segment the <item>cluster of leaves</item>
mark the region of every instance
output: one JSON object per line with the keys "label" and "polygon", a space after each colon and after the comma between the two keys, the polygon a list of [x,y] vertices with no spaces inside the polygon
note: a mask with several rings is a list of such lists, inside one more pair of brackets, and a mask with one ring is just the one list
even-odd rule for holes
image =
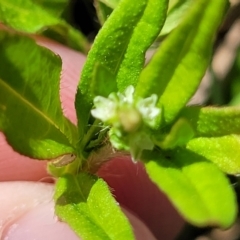
{"label": "cluster of leaves", "polygon": [[[13,148],[20,153],[37,159],[50,160],[49,171],[54,175],[59,177],[56,187],[55,198],[57,215],[71,226],[78,235],[85,239],[134,239],[130,225],[112,196],[105,182],[90,173],[89,159],[96,150],[104,146],[103,138],[108,135],[111,143],[119,150],[128,150],[135,160],[144,162],[148,174],[152,180],[169,198],[183,216],[190,222],[199,226],[213,226],[228,227],[234,222],[237,212],[237,206],[234,192],[225,174],[238,174],[240,170],[239,155],[240,139],[239,135],[240,115],[239,107],[218,108],[214,107],[195,107],[186,105],[198,87],[211,58],[214,39],[215,35],[228,7],[228,0],[210,1],[206,0],[188,1],[148,0],[97,1],[96,6],[103,26],[95,40],[83,69],[75,100],[75,105],[78,121],[77,127],[63,116],[59,96],[59,81],[61,69],[61,59],[48,50],[39,46],[31,39],[22,33],[42,33],[47,31],[64,35],[59,29],[69,32],[66,39],[83,51],[87,46],[80,33],[76,32],[60,17],[65,5],[65,1],[50,1],[54,5],[32,0],[24,1],[0,0],[0,21],[22,34],[4,29],[0,33],[0,128]],[[156,39],[161,39],[167,34],[148,65],[144,67],[146,52]],[[105,131],[99,131],[104,125]]]}

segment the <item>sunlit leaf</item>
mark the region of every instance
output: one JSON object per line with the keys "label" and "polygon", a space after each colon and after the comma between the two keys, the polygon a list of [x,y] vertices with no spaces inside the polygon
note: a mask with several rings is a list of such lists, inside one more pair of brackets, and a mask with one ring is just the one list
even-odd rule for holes
{"label": "sunlit leaf", "polygon": [[57,214],[61,219],[63,221],[67,222],[70,226],[82,239],[101,240],[110,240],[114,239],[121,240],[133,240],[134,236],[130,225],[126,217],[121,210],[118,204],[114,199],[107,185],[103,180],[91,175],[82,173],[76,176],[68,175],[61,177],[57,182],[55,195],[54,197],[56,205],[55,209]]}
{"label": "sunlit leaf", "polygon": [[[83,69],[80,83],[78,89],[75,103],[77,111],[79,128],[82,133],[86,131],[94,96],[92,95],[90,87],[93,81],[93,76],[96,63],[104,67],[107,71],[111,73],[111,79],[113,75],[120,91],[124,91],[127,86],[136,84],[140,72],[143,66],[145,59],[145,52],[157,36],[165,19],[165,16],[167,8],[167,0],[162,1],[154,0],[146,1],[148,0],[136,1],[122,0],[108,19],[104,25],[96,38]],[[143,36],[142,32],[143,27],[145,33]],[[159,14],[155,14],[157,10]]]}
{"label": "sunlit leaf", "polygon": [[[144,65],[145,61],[145,54],[146,52],[157,36],[162,28],[166,18],[166,14],[168,5],[168,0],[161,0],[163,1],[155,0],[148,0],[148,3],[140,20],[135,28],[133,32],[130,40],[123,60],[120,66],[117,76],[118,89],[122,92],[130,85],[136,86],[140,73]],[[144,29],[144,34],[142,33]]]}
{"label": "sunlit leaf", "polygon": [[[195,0],[180,0],[172,1],[170,0],[169,8],[167,16],[166,21],[163,28],[160,33],[160,36],[165,35],[171,32],[174,28],[178,26],[178,25],[184,17],[194,1]],[[171,5],[171,2],[175,2],[173,3]]]}
{"label": "sunlit leaf", "polygon": [[180,115],[181,116],[187,118],[189,122],[192,126],[197,136],[210,137],[222,136],[230,134],[240,134],[240,107],[204,107],[194,106],[192,107],[188,107],[184,108]]}
{"label": "sunlit leaf", "polygon": [[149,96],[153,93],[156,93],[159,97],[159,101],[158,105],[163,108],[163,124],[168,124],[172,122],[180,111],[190,99],[196,90],[202,78],[209,63],[212,53],[213,42],[216,32],[228,5],[228,1],[226,0],[213,1],[203,0],[195,1],[188,13],[180,24],[168,37],[161,45],[145,69],[141,73],[139,82],[136,89],[136,96],[143,97]]}
{"label": "sunlit leaf", "polygon": [[1,64],[0,71],[0,128],[5,134],[9,143],[12,145],[15,150],[34,158],[47,159],[74,152],[74,146],[76,142],[77,135],[76,127],[67,120],[63,115],[61,107],[59,92],[59,87],[61,67],[61,62],[60,58],[48,50],[39,46],[32,40],[24,36],[12,35],[2,31],[0,34],[0,60]]}
{"label": "sunlit leaf", "polygon": [[177,151],[160,155],[159,153],[145,157],[149,160],[145,163],[148,174],[154,183],[167,195],[170,200],[187,221],[198,226],[219,226],[225,228],[229,227],[235,220],[237,212],[237,206],[234,192],[228,180],[220,170],[214,164],[202,157],[190,152],[190,151],[178,149]]}
{"label": "sunlit leaf", "polygon": [[240,174],[240,135],[228,135],[227,136],[217,137],[206,138],[206,137],[195,138],[188,142],[187,147],[189,150],[210,160],[214,163],[223,171],[229,174],[236,174],[234,175]]}
{"label": "sunlit leaf", "polygon": [[193,129],[192,127],[187,120],[188,119],[183,118],[179,118],[176,122],[171,128],[169,132],[164,136],[165,135],[161,136],[160,134],[160,140],[159,137],[159,133],[153,134],[156,139],[156,144],[163,149],[173,149],[176,147],[181,146],[185,146],[187,142],[193,138],[195,134]]}

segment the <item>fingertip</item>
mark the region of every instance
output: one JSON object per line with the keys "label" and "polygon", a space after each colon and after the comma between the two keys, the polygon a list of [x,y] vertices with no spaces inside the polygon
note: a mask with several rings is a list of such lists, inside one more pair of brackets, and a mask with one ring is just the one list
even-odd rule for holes
{"label": "fingertip", "polygon": [[52,201],[48,203],[42,204],[27,212],[22,217],[18,219],[6,230],[4,235],[4,239],[12,240],[16,240],[23,239],[28,240],[32,239],[37,240],[67,240],[65,239],[72,240],[77,240],[81,239],[74,233],[66,223],[60,222],[54,213],[54,204]]}
{"label": "fingertip", "polygon": [[22,155],[15,151],[13,149],[8,143],[3,133],[0,132],[0,147],[1,151],[0,158],[0,166],[1,172],[0,177],[0,181],[30,181],[28,180],[35,181],[39,181],[42,179],[46,178],[48,175],[46,171],[46,161],[41,161],[32,159],[23,155]]}
{"label": "fingertip", "polygon": [[123,212],[127,217],[132,226],[135,237],[136,240],[156,240],[156,239],[147,226],[138,218],[132,213],[128,210],[123,207],[121,208]]}
{"label": "fingertip", "polygon": [[[29,182],[5,182],[0,184],[0,192],[2,193],[0,196],[0,221],[2,224],[2,239],[15,240],[23,239],[28,240],[32,239],[39,240],[43,239],[48,240],[77,240],[79,238],[69,226],[65,223],[60,221],[56,216],[54,212],[54,204],[53,199],[54,185],[52,184]],[[155,240],[153,235],[144,223],[128,210],[121,208],[131,223],[135,235],[135,239],[140,240]],[[109,218],[109,222],[113,220]],[[1,228],[0,230],[0,236],[1,234]]]}

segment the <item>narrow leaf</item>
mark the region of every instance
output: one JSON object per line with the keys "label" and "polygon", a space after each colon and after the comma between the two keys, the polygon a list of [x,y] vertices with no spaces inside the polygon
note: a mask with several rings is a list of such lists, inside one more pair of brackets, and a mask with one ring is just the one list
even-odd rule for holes
{"label": "narrow leaf", "polygon": [[187,221],[198,226],[218,226],[223,228],[227,228],[234,222],[237,212],[237,206],[234,192],[228,180],[220,170],[212,163],[202,157],[188,151],[178,149],[177,151],[166,156],[162,156],[158,153],[153,156],[148,156],[149,161],[146,164],[146,169],[150,177],[164,193],[168,196],[170,200]]}
{"label": "narrow leaf", "polygon": [[207,138],[203,137],[193,139],[187,143],[187,148],[197,154],[203,156],[208,159],[214,163],[223,171],[229,174],[233,174],[235,175],[240,174],[240,151],[239,153],[240,145],[240,135],[226,135],[228,136]]}
{"label": "narrow leaf", "polygon": [[[40,3],[36,3],[32,0],[0,0],[0,22],[10,27],[19,31],[30,33],[43,33],[43,31],[47,31],[47,35],[53,38],[58,41],[61,36],[61,42],[67,44],[75,49],[86,53],[89,47],[87,41],[83,35],[75,30],[65,21],[59,17],[57,13],[49,9],[50,6],[42,7],[46,5]],[[75,41],[71,41],[71,39],[77,40],[77,43],[70,45]]]}
{"label": "narrow leaf", "polygon": [[[108,19],[98,34],[90,51],[82,72],[80,84],[79,84],[75,101],[75,105],[77,113],[80,136],[84,134],[86,131],[94,96],[92,95],[90,86],[91,86],[93,79],[93,74],[97,64],[104,67],[106,71],[111,72],[111,76],[115,77],[114,81],[116,81],[116,75],[124,56],[128,42],[129,42],[134,29],[139,21],[147,4],[147,0],[139,1],[133,1],[123,0],[118,6]],[[128,12],[124,10],[128,8]]]}
{"label": "narrow leaf", "polygon": [[[234,106],[240,106],[240,83],[239,79],[240,71],[240,48],[238,48],[236,54],[235,60],[231,69],[228,74],[224,80],[226,83],[230,84],[230,96],[231,100],[229,103],[229,105]],[[223,84],[224,88],[226,87]],[[225,89],[222,91],[225,92]]]}
{"label": "narrow leaf", "polygon": [[[170,0],[169,2],[169,6],[166,21],[161,31],[159,36],[162,36],[167,34],[171,32],[180,22],[186,13],[186,12],[189,8],[190,7],[193,0],[178,0],[174,1]],[[100,23],[103,24],[117,5],[119,2],[119,0],[95,0],[95,6]]]}
{"label": "narrow leaf", "polygon": [[56,212],[60,219],[68,223],[72,229],[76,232],[81,239],[102,240],[110,240],[114,239],[121,240],[129,240],[134,239],[131,227],[126,217],[122,212],[118,204],[111,194],[108,187],[104,181],[94,176],[82,173],[76,176],[72,175],[67,175],[58,179],[54,198],[56,203]]}
{"label": "narrow leaf", "polygon": [[213,137],[222,136],[230,134],[240,134],[240,107],[223,107],[219,108],[215,107],[202,107],[194,106],[192,107],[188,107],[184,108],[180,115],[181,116],[187,118],[190,123],[194,129],[197,136],[208,137]]}
{"label": "narrow leaf", "polygon": [[26,37],[18,35],[11,35],[2,31],[0,33],[0,60],[1,64],[0,71],[0,128],[5,134],[9,143],[19,152],[34,158],[45,159],[53,158],[68,153],[74,152],[73,146],[76,144],[76,127],[72,124],[63,116],[61,106],[59,92],[59,86],[61,67],[61,59],[48,50],[39,46],[32,40]]}
{"label": "narrow leaf", "polygon": [[118,89],[122,92],[130,85],[136,86],[140,73],[144,65],[145,61],[145,54],[147,50],[156,38],[162,28],[166,18],[167,9],[168,5],[168,0],[148,0],[148,3],[142,17],[137,25],[134,30],[130,40],[123,60],[118,72],[117,77]]}
{"label": "narrow leaf", "polygon": [[103,25],[112,12],[113,10],[112,8],[108,6],[104,3],[98,0],[95,0],[94,3],[94,4],[96,11],[98,19],[101,25]]}
{"label": "narrow leaf", "polygon": [[[160,37],[161,36],[168,34],[175,28],[176,28],[181,21],[184,17],[194,1],[195,0],[179,0],[174,3],[175,4],[170,5],[167,16],[166,21],[162,30],[160,33]],[[170,3],[172,2],[171,0]]]}
{"label": "narrow leaf", "polygon": [[157,136],[159,135],[158,131],[157,134],[153,137],[155,137],[157,141],[156,144],[163,149],[173,149],[179,146],[185,146],[187,142],[193,138],[194,136],[194,131],[192,128],[192,127],[187,120],[183,118],[179,118],[174,124],[167,135],[166,136]]}
{"label": "narrow leaf", "polygon": [[208,65],[211,56],[213,40],[219,25],[222,19],[228,4],[227,0],[212,1],[204,0],[197,0],[188,12],[188,13],[182,22],[168,37],[162,44],[148,65],[141,73],[139,82],[136,89],[136,96],[144,97],[149,96],[153,93],[155,93],[160,97],[158,105],[163,108],[163,122],[167,124],[171,123],[179,112],[185,105],[196,90]]}
{"label": "narrow leaf", "polygon": [[118,82],[118,87],[122,92],[128,85],[135,84],[144,62],[145,52],[152,42],[157,36],[165,19],[165,13],[167,6],[167,1],[150,0],[134,1],[122,0],[117,6],[106,22],[96,38],[88,57],[82,73],[81,80],[78,89],[75,103],[77,111],[79,128],[81,132],[85,132],[86,130],[94,97],[90,90],[93,79],[93,72],[96,64],[102,65],[107,71],[111,72],[111,76],[115,76],[114,80]]}

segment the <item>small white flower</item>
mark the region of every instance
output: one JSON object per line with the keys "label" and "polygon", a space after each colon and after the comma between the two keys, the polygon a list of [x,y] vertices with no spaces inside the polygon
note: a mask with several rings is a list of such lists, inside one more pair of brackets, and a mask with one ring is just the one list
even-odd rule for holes
{"label": "small white flower", "polygon": [[104,122],[107,122],[114,118],[116,115],[117,103],[112,99],[107,98],[100,96],[98,96],[94,98],[94,104],[96,108],[91,110],[91,114],[96,118],[99,119]]}
{"label": "small white flower", "polygon": [[[156,107],[157,99],[157,95],[155,94],[151,95],[150,97],[138,100],[135,105],[133,96],[134,92],[134,88],[131,84],[125,91],[124,93],[111,93],[108,98],[103,97],[99,96],[95,97],[94,102],[95,108],[91,112],[94,117],[99,119],[104,122],[112,125],[117,126],[123,125],[123,128],[127,131],[137,130],[140,125],[142,120],[150,127],[154,127],[159,116],[162,111]],[[128,125],[127,120],[129,123]]]}
{"label": "small white flower", "polygon": [[119,103],[122,104],[132,104],[133,102],[133,98],[134,88],[131,84],[130,86],[128,86],[124,92],[125,93],[119,93],[118,91],[117,95],[119,98]]}
{"label": "small white flower", "polygon": [[125,102],[132,104],[134,99],[133,100],[134,87],[131,85],[127,87],[124,93],[125,97]]}
{"label": "small white flower", "polygon": [[99,119],[107,125],[112,127],[109,133],[110,140],[115,148],[130,151],[132,158],[134,161],[140,158],[143,150],[151,150],[155,147],[150,133],[149,128],[154,128],[156,124],[160,117],[161,111],[156,105],[158,100],[157,95],[154,94],[147,98],[136,100],[134,98],[134,86],[130,86],[122,93],[111,93],[108,98],[100,97],[102,96],[95,97],[94,102],[95,108],[91,112],[94,117]]}
{"label": "small white flower", "polygon": [[141,114],[145,123],[151,127],[155,127],[154,126],[156,122],[156,118],[157,119],[161,112],[161,110],[160,109],[156,107],[157,99],[157,95],[155,94],[153,94],[149,97],[144,99],[140,99],[137,103],[137,108],[138,110]]}

